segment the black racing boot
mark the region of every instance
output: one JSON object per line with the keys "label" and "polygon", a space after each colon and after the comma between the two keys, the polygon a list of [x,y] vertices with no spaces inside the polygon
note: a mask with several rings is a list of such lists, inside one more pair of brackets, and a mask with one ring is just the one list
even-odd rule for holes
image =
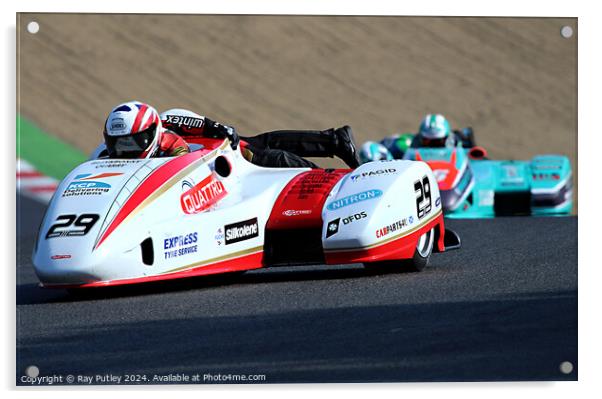
{"label": "black racing boot", "polygon": [[335,151],[335,155],[344,161],[349,167],[354,169],[360,166],[360,163],[354,140],[351,127],[347,125],[336,129],[334,131],[337,142]]}

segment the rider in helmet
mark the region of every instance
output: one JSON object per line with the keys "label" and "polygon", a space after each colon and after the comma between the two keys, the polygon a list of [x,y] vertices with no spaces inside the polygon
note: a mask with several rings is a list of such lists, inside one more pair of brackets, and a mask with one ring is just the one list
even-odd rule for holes
{"label": "rider in helmet", "polygon": [[402,159],[407,150],[411,145],[415,134],[409,133],[405,133],[403,134],[396,134],[385,138],[380,142],[389,152],[394,159]]}
{"label": "rider in helmet", "polygon": [[180,109],[171,109],[160,114],[164,128],[183,136],[190,135],[200,135],[219,138],[228,136],[235,149],[241,139],[241,152],[247,160],[259,166],[274,167],[303,167],[318,168],[318,165],[302,157],[339,157],[352,168],[359,166],[356,150],[350,126],[321,131],[301,130],[285,130],[269,132],[250,137],[239,137],[233,128],[216,122],[188,110]]}
{"label": "rider in helmet", "polygon": [[[159,115],[155,109],[147,104],[132,101],[119,105],[111,111],[105,123],[104,136],[109,157],[118,158],[144,158],[181,155],[190,152],[187,143],[179,135],[202,135],[207,137],[228,138],[234,150],[239,146],[239,137],[233,128],[216,122],[190,111],[182,109],[171,109]],[[359,166],[357,155],[350,127],[346,126],[341,128],[322,131],[277,131],[244,138],[245,142],[241,146],[241,152],[246,159],[260,166],[277,167],[308,167],[315,168],[319,167],[302,156],[338,156],[352,168]]]}
{"label": "rider in helmet", "polygon": [[392,160],[394,159],[392,155],[385,146],[379,143],[372,141],[367,141],[361,146],[359,155],[361,164],[374,161],[385,160]]}
{"label": "rider in helmet", "polygon": [[[415,139],[418,141],[418,146],[423,147],[439,147],[454,146],[454,137],[449,123],[443,115],[437,114],[428,114],[422,121],[419,128],[419,131]],[[413,142],[413,147],[415,146]]]}
{"label": "rider in helmet", "polygon": [[131,101],[119,105],[112,110],[106,120],[103,133],[108,154],[110,158],[145,158],[181,155],[190,152],[187,143],[176,134],[165,129],[162,124],[161,119],[156,109],[149,105],[136,101]]}
{"label": "rider in helmet", "polygon": [[[428,114],[422,121],[420,125],[419,132],[416,134],[411,133],[397,134],[384,138],[380,143],[384,146],[393,159],[403,159],[409,148],[432,147],[453,147],[460,141],[465,148],[469,148],[474,147],[474,136],[471,127],[452,131],[449,123],[444,116],[437,114]],[[360,153],[360,158],[363,163],[376,160],[385,159],[380,155],[384,152],[372,142],[368,141],[362,147]]]}

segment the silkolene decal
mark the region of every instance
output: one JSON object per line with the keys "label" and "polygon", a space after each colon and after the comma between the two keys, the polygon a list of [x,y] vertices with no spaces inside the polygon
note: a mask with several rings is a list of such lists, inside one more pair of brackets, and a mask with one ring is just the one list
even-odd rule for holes
{"label": "silkolene decal", "polygon": [[248,220],[235,223],[224,226],[225,242],[226,245],[257,237],[259,232],[258,226],[258,222],[257,218],[253,218]]}

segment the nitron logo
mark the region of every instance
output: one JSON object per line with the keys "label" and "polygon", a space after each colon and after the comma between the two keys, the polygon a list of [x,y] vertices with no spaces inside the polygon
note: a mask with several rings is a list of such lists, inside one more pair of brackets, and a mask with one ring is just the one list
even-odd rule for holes
{"label": "nitron logo", "polygon": [[381,190],[372,189],[374,190],[369,190],[348,196],[334,201],[328,204],[327,207],[328,210],[335,210],[360,202],[373,199],[379,197],[383,194]]}

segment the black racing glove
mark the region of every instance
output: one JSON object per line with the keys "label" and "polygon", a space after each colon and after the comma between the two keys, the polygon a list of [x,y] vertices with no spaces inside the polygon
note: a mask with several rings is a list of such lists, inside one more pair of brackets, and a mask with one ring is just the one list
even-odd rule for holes
{"label": "black racing glove", "polygon": [[223,125],[217,122],[211,121],[207,125],[209,128],[209,135],[220,138],[225,138],[229,139],[231,147],[235,150],[239,146],[240,139],[237,133],[234,128],[226,125]]}
{"label": "black racing glove", "polygon": [[230,145],[233,150],[236,150],[239,144],[240,140],[238,135],[234,128],[229,126],[224,125],[220,125],[224,130],[226,136],[230,141]]}

